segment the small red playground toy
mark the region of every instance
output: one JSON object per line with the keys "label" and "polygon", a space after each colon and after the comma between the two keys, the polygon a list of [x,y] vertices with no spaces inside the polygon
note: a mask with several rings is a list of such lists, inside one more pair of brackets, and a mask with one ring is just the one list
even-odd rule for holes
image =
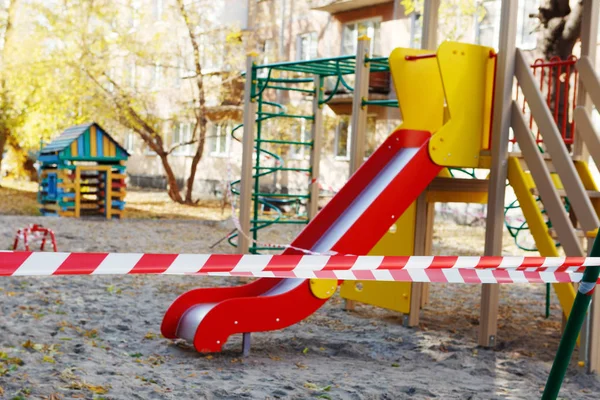
{"label": "small red playground toy", "polygon": [[38,224],[33,224],[25,228],[19,229],[16,233],[12,249],[17,251],[19,244],[19,240],[22,239],[23,245],[25,251],[30,251],[30,243],[40,242],[40,251],[44,251],[47,239],[50,238],[52,247],[52,251],[57,252],[57,246],[54,232],[50,229]]}

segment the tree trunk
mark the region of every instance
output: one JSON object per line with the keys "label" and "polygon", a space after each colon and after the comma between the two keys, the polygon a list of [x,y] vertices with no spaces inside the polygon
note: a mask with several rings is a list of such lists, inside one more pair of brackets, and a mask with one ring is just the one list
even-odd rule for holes
{"label": "tree trunk", "polygon": [[[6,15],[5,27],[3,35],[3,47],[1,55],[2,61],[2,68],[4,68],[8,52],[10,48],[10,42],[12,38],[13,22],[18,4],[18,0],[10,0],[7,6]],[[0,71],[0,110],[5,114],[14,112],[9,96],[5,77],[4,76],[4,71]],[[2,164],[4,150],[8,140],[11,130],[9,126],[10,122],[10,118],[7,114],[0,116],[0,169]]]}
{"label": "tree trunk", "polygon": [[0,129],[0,169],[2,164],[5,146],[7,142],[8,136],[8,130],[4,129]]}
{"label": "tree trunk", "polygon": [[206,132],[204,127],[204,133],[201,133],[197,148],[192,161],[190,169],[190,174],[187,180],[186,187],[186,191],[185,204],[191,204],[195,202],[192,200],[193,188],[194,182],[198,164],[202,158],[205,141]]}
{"label": "tree trunk", "polygon": [[204,89],[204,84],[200,54],[200,47],[194,32],[195,28],[191,21],[184,4],[184,0],[177,0],[178,7],[186,25],[193,50],[196,80],[196,84],[198,91],[198,106],[196,112],[196,122],[194,130],[194,138],[198,132],[198,138],[196,151],[194,155],[190,169],[190,174],[187,180],[185,204],[193,204],[194,202],[192,198],[196,172],[197,172],[197,166],[202,158],[205,143],[207,119],[206,116],[206,101]]}
{"label": "tree trunk", "polygon": [[168,161],[168,155],[162,151],[157,153],[161,161],[166,174],[167,182],[167,192],[170,198],[174,201],[181,204],[185,203],[181,196],[175,175]]}

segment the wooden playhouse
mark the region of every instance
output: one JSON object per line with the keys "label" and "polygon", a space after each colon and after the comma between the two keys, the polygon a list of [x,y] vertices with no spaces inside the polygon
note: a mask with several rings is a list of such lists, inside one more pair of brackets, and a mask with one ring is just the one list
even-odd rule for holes
{"label": "wooden playhouse", "polygon": [[77,217],[84,216],[103,216],[107,218],[121,218],[124,212],[126,189],[125,178],[126,162],[129,156],[127,151],[96,123],[88,123],[68,128],[48,144],[42,148],[38,159],[40,164],[40,180],[38,196],[42,215],[67,216]]}

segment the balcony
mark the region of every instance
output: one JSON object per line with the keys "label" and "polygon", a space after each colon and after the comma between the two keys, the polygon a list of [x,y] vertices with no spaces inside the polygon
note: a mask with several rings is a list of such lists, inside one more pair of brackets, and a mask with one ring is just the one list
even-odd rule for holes
{"label": "balcony", "polygon": [[392,0],[323,0],[312,0],[311,3],[311,9],[318,11],[324,11],[333,14],[344,12],[377,5],[392,2]]}

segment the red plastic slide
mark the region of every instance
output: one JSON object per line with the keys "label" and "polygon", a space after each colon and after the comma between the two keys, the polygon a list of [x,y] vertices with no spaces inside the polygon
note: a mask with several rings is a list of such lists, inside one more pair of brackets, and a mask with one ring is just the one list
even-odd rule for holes
{"label": "red plastic slide", "polygon": [[[316,216],[294,241],[293,246],[318,252],[336,251],[341,254],[366,255],[440,171],[441,167],[434,164],[429,157],[428,150],[429,132],[400,130],[393,133],[367,160],[333,199]],[[203,288],[190,291],[177,298],[167,311],[162,323],[161,330],[164,336],[171,339],[182,338],[192,342],[198,352],[219,352],[231,334],[265,331],[285,328],[307,317],[317,310],[327,300],[319,299],[311,293],[309,281],[295,278],[286,279],[262,278],[244,286],[219,288]],[[268,268],[276,269],[277,265],[265,256]],[[300,259],[303,253],[287,249],[283,254],[297,254]],[[335,269],[344,267],[336,264]]]}

